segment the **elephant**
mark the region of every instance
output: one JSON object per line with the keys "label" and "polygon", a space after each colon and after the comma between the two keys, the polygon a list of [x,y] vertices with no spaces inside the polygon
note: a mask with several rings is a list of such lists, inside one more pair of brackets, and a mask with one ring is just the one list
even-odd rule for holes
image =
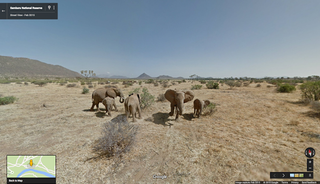
{"label": "elephant", "polygon": [[115,111],[119,111],[118,110],[116,106],[114,98],[109,97],[105,97],[107,98],[103,99],[102,104],[105,106],[106,110],[106,115],[107,113],[110,117],[111,116],[111,112],[110,111],[112,110],[112,106],[114,106],[115,110]]}
{"label": "elephant", "polygon": [[202,110],[208,106],[211,102],[208,100],[206,100],[202,101],[204,100],[195,99],[193,103],[194,103],[194,117],[198,116],[199,119],[202,112]]}
{"label": "elephant", "polygon": [[126,98],[124,104],[126,116],[127,122],[130,115],[131,114],[132,114],[133,120],[133,122],[136,122],[136,111],[138,111],[139,117],[137,118],[141,119],[141,111],[140,106],[141,102],[140,99],[140,95],[138,94],[133,94],[135,93],[131,94]]}
{"label": "elephant", "polygon": [[103,101],[106,97],[116,98],[118,95],[120,98],[119,102],[122,103],[124,102],[124,96],[121,90],[117,88],[111,87],[109,88],[99,88],[94,91],[93,90],[92,97],[92,106],[90,110],[91,112],[96,104],[98,112],[100,110],[99,107],[99,103]]}
{"label": "elephant", "polygon": [[191,91],[186,91],[174,90],[168,89],[165,93],[164,95],[167,100],[171,103],[171,111],[168,115],[173,116],[174,112],[174,109],[176,109],[176,121],[179,117],[179,114],[182,115],[184,108],[184,103],[186,103],[194,99],[194,93]]}

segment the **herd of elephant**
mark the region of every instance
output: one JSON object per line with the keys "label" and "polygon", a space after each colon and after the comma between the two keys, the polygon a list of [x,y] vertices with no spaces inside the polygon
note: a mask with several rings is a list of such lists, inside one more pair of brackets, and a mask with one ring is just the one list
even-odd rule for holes
{"label": "herd of elephant", "polygon": [[[101,102],[105,105],[107,115],[111,116],[111,112],[113,106],[117,112],[118,110],[114,100],[117,96],[120,97],[119,102],[124,104],[127,121],[131,114],[134,122],[137,120],[134,118],[141,118],[141,113],[140,104],[141,102],[139,94],[131,94],[125,99],[122,92],[119,88],[115,87],[110,87],[108,88],[100,88],[93,91],[92,96],[92,106],[90,110],[93,111],[94,106],[96,106],[99,112],[99,103]],[[184,104],[194,99],[194,94],[192,91],[186,91],[174,90],[168,89],[164,95],[167,100],[171,103],[171,111],[168,115],[173,116],[174,114],[174,110],[176,110],[176,119],[178,119],[180,114],[181,116],[184,108]],[[195,99],[194,102],[194,117],[199,117],[203,109],[210,104],[210,100],[203,100]],[[139,116],[137,117],[135,116],[138,111]]]}

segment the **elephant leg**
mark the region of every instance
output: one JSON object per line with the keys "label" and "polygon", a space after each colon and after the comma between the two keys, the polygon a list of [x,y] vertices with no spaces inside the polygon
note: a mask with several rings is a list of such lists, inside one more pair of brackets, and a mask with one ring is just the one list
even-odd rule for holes
{"label": "elephant leg", "polygon": [[176,118],[174,119],[179,119],[179,115],[180,111],[179,113],[179,109],[180,108],[176,107]]}
{"label": "elephant leg", "polygon": [[[113,105],[115,109],[116,112],[118,112],[118,110],[115,103]],[[112,108],[112,107],[111,106],[111,108]]]}
{"label": "elephant leg", "polygon": [[90,110],[90,111],[94,111],[94,109],[93,109],[95,105],[94,101],[93,103],[92,101],[92,106]]}
{"label": "elephant leg", "polygon": [[143,118],[142,117],[141,114],[141,110],[139,106],[138,105],[137,111],[138,109],[139,119]]}
{"label": "elephant leg", "polygon": [[99,103],[96,104],[97,110],[98,111],[100,111],[99,107]]}
{"label": "elephant leg", "polygon": [[200,116],[202,112],[202,108],[201,108],[198,116],[200,119]]}
{"label": "elephant leg", "polygon": [[174,112],[174,107],[176,106],[171,103],[171,112],[168,114],[171,116],[173,116]]}
{"label": "elephant leg", "polygon": [[130,114],[130,112],[127,106],[125,107],[126,117],[127,122]]}
{"label": "elephant leg", "polygon": [[135,120],[136,116],[135,118],[136,115],[136,112],[135,107],[134,109],[131,105],[132,116],[133,118],[133,122],[136,122],[136,118]]}

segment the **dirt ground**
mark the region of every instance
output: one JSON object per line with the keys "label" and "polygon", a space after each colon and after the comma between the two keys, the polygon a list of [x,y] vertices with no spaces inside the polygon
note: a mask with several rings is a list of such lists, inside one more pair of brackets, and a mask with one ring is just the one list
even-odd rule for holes
{"label": "dirt ground", "polygon": [[[270,181],[270,172],[306,172],[306,164],[307,158],[304,154],[306,147],[313,147],[317,152],[314,158],[314,166],[315,180],[320,180],[320,161],[318,157],[320,150],[319,125],[320,113],[299,102],[301,94],[299,90],[292,93],[275,93],[275,87],[269,87],[264,82],[260,88],[253,84],[247,87],[241,87],[230,90],[226,84],[217,90],[208,89],[194,90],[195,98],[208,99],[216,104],[217,111],[212,115],[199,118],[192,118],[193,102],[185,103],[185,111],[180,121],[175,121],[173,116],[169,116],[170,102],[157,102],[150,108],[142,112],[143,118],[134,123],[140,127],[136,143],[130,152],[126,153],[118,167],[112,167],[114,160],[100,159],[89,159],[96,156],[92,148],[95,141],[101,136],[103,124],[115,118],[124,118],[124,108],[117,97],[116,102],[119,112],[112,111],[112,117],[105,116],[103,112],[90,112],[92,88],[88,94],[81,94],[82,90],[81,86],[70,88],[56,84],[51,84],[41,87],[31,84],[27,86],[19,84],[0,84],[0,94],[4,96],[14,96],[20,99],[13,104],[0,106],[0,183],[5,183],[6,175],[6,154],[52,154],[57,156],[57,166],[56,171],[57,183],[231,183],[238,181]],[[156,97],[167,90],[162,87],[143,83],[142,86],[148,88],[150,93]],[[188,82],[170,86],[170,89],[190,89],[195,83]],[[127,98],[128,93],[140,85],[136,84],[127,88],[118,84]],[[160,176],[165,175],[167,179],[153,179],[154,174]],[[105,85],[98,85],[94,88],[102,87]],[[101,110],[105,108],[100,104]],[[128,123],[133,123],[131,118]]]}

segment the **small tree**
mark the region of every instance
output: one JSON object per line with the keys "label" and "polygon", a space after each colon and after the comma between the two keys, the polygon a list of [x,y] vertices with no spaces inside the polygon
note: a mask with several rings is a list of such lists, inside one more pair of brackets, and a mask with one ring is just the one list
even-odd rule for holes
{"label": "small tree", "polygon": [[92,71],[94,70],[88,70],[90,71],[85,70],[81,70],[81,75],[82,75],[87,78],[94,77],[97,75]]}

